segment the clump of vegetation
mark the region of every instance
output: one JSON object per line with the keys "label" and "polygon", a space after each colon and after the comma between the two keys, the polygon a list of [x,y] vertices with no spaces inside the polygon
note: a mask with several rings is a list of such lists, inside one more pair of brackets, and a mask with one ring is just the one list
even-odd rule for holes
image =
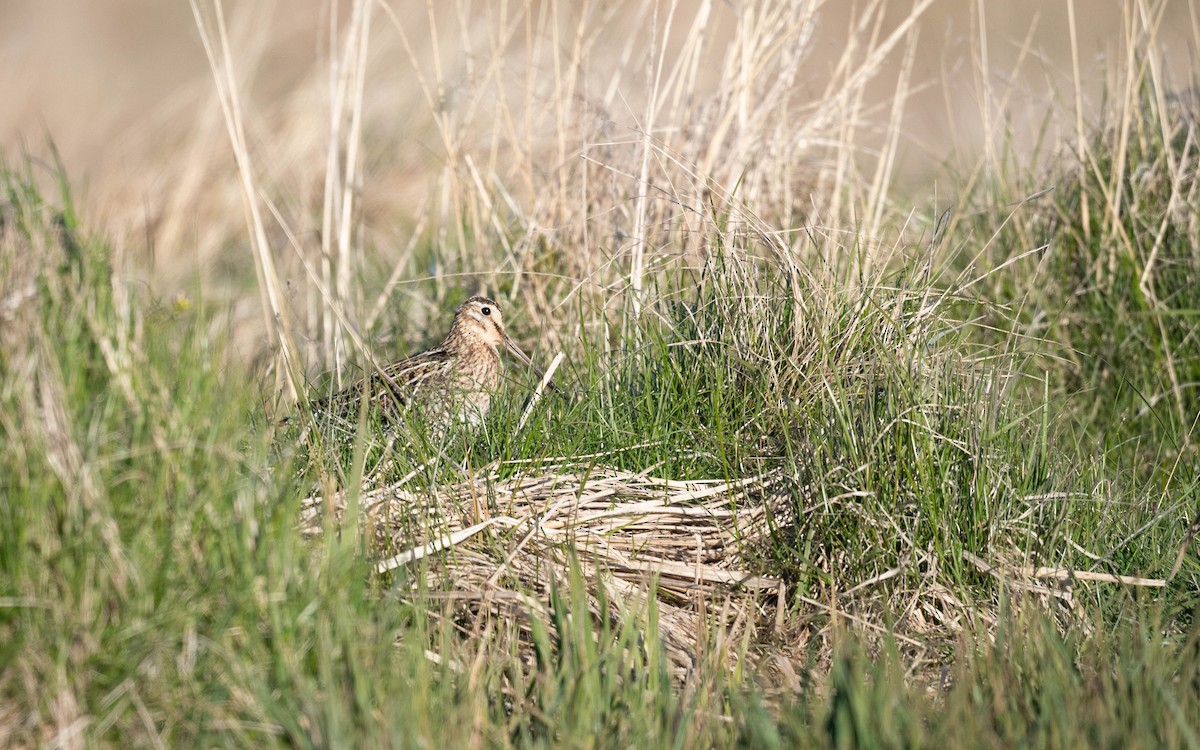
{"label": "clump of vegetation", "polygon": [[[406,250],[393,258],[375,246],[358,185],[363,129],[337,130],[321,210],[297,210],[255,172],[221,23],[198,12],[237,159],[266,337],[255,358],[231,350],[243,339],[202,287],[165,303],[124,276],[120,249],[77,214],[64,175],[29,162],[0,175],[0,745],[112,745],[780,747],[1189,744],[1200,721],[1199,568],[1188,546],[1199,497],[1194,455],[1197,281],[1194,111],[1147,68],[1065,158],[984,175],[944,222],[884,244],[882,234],[906,221],[885,169],[859,175],[854,96],[805,101],[793,86],[815,17],[765,0],[736,17],[721,45],[704,23],[688,30],[675,72],[660,69],[643,130],[615,139],[607,100],[567,74],[548,90],[489,78],[460,121],[434,118],[449,165]],[[533,399],[534,375],[513,378],[479,434],[388,445],[368,413],[352,439],[314,448],[301,439],[308,413],[292,399],[318,369],[414,350],[481,284],[503,304],[510,333],[541,361],[565,353],[557,378],[573,397]],[[849,52],[839,73],[851,94],[878,74],[888,53],[916,41],[902,32]],[[590,43],[612,16],[580,27],[581,44],[528,48],[538,70],[586,71]],[[366,81],[367,2],[351,20],[338,73],[348,92]],[[483,162],[474,117],[495,125],[488,148],[521,156]],[[702,87],[712,48],[722,49],[719,87]],[[983,193],[1012,208],[1005,214],[966,211]],[[335,117],[359,123],[363,101],[344,96]],[[795,197],[801,186],[830,211],[816,218]],[[440,67],[423,92],[453,90]],[[901,70],[894,107],[902,107],[909,74]],[[1018,206],[1046,180],[1055,190]],[[242,211],[217,231],[234,237]],[[885,131],[881,166],[897,148]]]}

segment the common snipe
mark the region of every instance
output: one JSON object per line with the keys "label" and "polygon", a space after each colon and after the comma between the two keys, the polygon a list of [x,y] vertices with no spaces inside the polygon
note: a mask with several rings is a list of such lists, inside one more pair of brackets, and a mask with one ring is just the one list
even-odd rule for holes
{"label": "common snipe", "polygon": [[501,381],[503,365],[499,348],[504,347],[526,366],[540,373],[525,353],[508,337],[499,305],[492,299],[476,295],[457,308],[449,333],[440,346],[381,368],[342,391],[311,402],[313,412],[320,419],[332,419],[344,425],[356,424],[364,396],[371,399],[385,427],[399,426],[409,414],[421,420],[434,438],[443,435],[449,427],[459,422],[469,428],[476,428],[482,424]]}

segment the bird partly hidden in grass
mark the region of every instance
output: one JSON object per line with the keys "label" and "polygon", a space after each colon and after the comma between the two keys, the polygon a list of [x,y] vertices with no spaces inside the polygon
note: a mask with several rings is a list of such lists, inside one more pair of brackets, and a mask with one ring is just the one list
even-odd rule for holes
{"label": "bird partly hidden in grass", "polygon": [[[357,424],[364,396],[372,401],[367,408],[377,408],[385,429],[395,428],[414,418],[421,420],[432,439],[439,440],[452,428],[461,427],[473,432],[483,424],[503,376],[502,348],[543,378],[543,374],[508,335],[499,305],[490,298],[475,295],[457,309],[449,332],[440,346],[382,367],[343,390],[310,403],[314,415],[321,421],[331,419],[344,425]],[[550,382],[549,387],[561,396],[566,395]]]}

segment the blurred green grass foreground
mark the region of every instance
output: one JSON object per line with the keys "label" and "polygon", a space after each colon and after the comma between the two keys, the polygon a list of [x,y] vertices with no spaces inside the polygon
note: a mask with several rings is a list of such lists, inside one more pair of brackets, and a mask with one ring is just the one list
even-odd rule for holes
{"label": "blurred green grass foreground", "polygon": [[[0,166],[0,747],[1200,747],[1200,564],[1190,543],[1200,521],[1200,187],[1200,105],[1191,86],[1170,85],[1156,63],[1153,28],[1137,26],[1098,119],[1078,122],[1073,142],[1043,142],[1032,156],[996,148],[956,181],[951,210],[912,211],[883,168],[859,167],[860,146],[832,99],[799,103],[788,93],[808,26],[784,4],[762,2],[738,19],[716,92],[702,98],[685,63],[659,77],[645,131],[614,134],[592,90],[525,91],[461,98],[527,119],[489,116],[491,141],[450,116],[437,122],[449,163],[401,251],[373,229],[362,182],[387,159],[368,155],[370,128],[330,133],[327,189],[299,198],[255,161],[269,147],[246,135],[222,19],[198,6],[247,208],[221,216],[239,286],[264,309],[257,351],[234,347],[236,317],[200,283],[169,295],[130,281],[130,250],[81,216],[64,170],[22,154]],[[468,546],[444,545],[384,571],[377,560],[428,543],[422,529],[356,512],[373,492],[395,492],[397,510],[468,487],[479,498],[452,513],[502,515],[505,486],[553,482],[570,472],[583,497],[590,481],[623,476],[651,503],[682,487],[740,487],[720,510],[734,516],[768,493],[775,503],[759,534],[725,540],[743,568],[784,585],[763,595],[739,586],[632,597],[568,539],[549,549],[530,543],[538,528],[491,526]],[[517,372],[479,436],[387,447],[367,414],[353,440],[332,447],[303,440],[304,398],[367,364],[415,351],[443,331],[456,303],[482,286],[499,299],[514,337],[541,362],[562,351],[571,401],[528,401],[537,378]],[[348,22],[340,80],[365,83],[367,26],[404,30],[366,2]],[[495,598],[465,596],[449,574],[468,567],[495,585]],[[694,26],[679,60],[706,60],[707,29]],[[540,588],[505,573],[534,548]],[[334,120],[370,110],[347,84]],[[548,54],[584,61],[584,43],[556,45]],[[797,140],[792,124],[800,114],[814,131]],[[750,96],[765,109],[729,116]],[[885,128],[880,165],[896,145]],[[878,70],[868,49],[857,70]]]}

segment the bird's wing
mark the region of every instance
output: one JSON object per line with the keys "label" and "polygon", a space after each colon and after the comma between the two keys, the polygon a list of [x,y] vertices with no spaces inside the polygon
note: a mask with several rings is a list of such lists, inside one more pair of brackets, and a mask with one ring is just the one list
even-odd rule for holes
{"label": "bird's wing", "polygon": [[387,412],[398,413],[415,401],[420,401],[422,392],[436,389],[440,384],[448,381],[452,367],[452,360],[448,353],[439,348],[431,350],[377,369],[365,378],[358,378],[354,384],[334,394],[310,401],[313,412],[354,422],[361,407],[365,384],[367,397],[379,408]]}
{"label": "bird's wing", "polygon": [[448,353],[441,349],[437,348],[392,364],[377,371],[373,378],[380,387],[404,402],[429,386],[437,385],[449,379],[452,361]]}

